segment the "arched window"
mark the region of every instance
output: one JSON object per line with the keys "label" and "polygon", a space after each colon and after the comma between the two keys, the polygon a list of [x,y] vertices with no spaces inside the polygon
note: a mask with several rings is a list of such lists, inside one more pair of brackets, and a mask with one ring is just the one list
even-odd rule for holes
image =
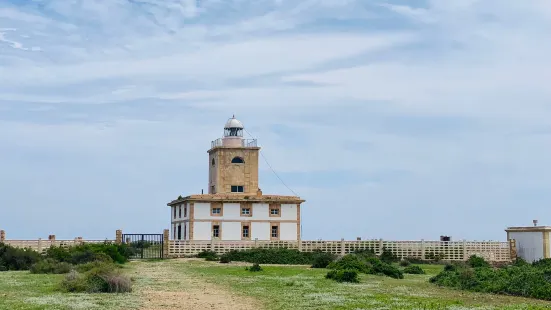
{"label": "arched window", "polygon": [[213,158],[211,162],[213,167],[214,165],[215,167],[215,159]]}
{"label": "arched window", "polygon": [[232,163],[244,163],[244,160],[240,157],[234,157],[231,162]]}

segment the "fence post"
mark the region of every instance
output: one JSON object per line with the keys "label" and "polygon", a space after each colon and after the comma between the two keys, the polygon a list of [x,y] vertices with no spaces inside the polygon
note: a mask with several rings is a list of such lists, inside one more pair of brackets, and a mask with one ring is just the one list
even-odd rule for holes
{"label": "fence post", "polygon": [[298,242],[298,251],[301,252],[302,252],[302,240],[299,239]]}
{"label": "fence post", "polygon": [[344,256],[346,254],[345,243],[344,238],[341,238],[341,242],[340,247],[341,247],[340,251],[342,256]]}
{"label": "fence post", "polygon": [[211,241],[210,248],[211,251],[214,251],[214,238],[211,237]]}
{"label": "fence post", "polygon": [[254,243],[254,247],[257,248],[258,246],[258,238],[255,238]]}
{"label": "fence post", "polygon": [[115,243],[119,245],[122,244],[123,240],[122,239],[122,230],[116,230],[116,236]]}
{"label": "fence post", "polygon": [[509,240],[510,258],[512,260],[516,260],[517,258],[517,254],[516,241],[515,239],[511,239]]}
{"label": "fence post", "polygon": [[169,255],[169,241],[170,243],[169,236],[169,230],[167,229],[165,229],[163,233],[163,250],[162,248],[163,254],[163,258],[167,258]]}
{"label": "fence post", "polygon": [[38,253],[42,254],[40,253],[42,253],[42,238],[39,238],[38,241]]}
{"label": "fence post", "polygon": [[379,251],[378,255],[382,254],[383,252],[384,245],[383,243],[383,239],[381,239],[383,238],[379,239]]}
{"label": "fence post", "polygon": [[4,242],[5,240],[5,232],[4,230],[0,230],[0,242]]}
{"label": "fence post", "polygon": [[425,243],[424,239],[421,239],[421,260],[425,260]]}
{"label": "fence post", "polygon": [[467,250],[466,241],[467,240],[463,239],[463,254],[462,252],[463,260],[466,261],[468,259],[467,254]]}

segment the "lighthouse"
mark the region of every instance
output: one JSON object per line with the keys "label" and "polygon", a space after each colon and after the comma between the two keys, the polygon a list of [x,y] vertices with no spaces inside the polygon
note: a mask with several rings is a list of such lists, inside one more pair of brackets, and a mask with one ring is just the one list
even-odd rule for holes
{"label": "lighthouse", "polygon": [[208,193],[185,196],[172,201],[167,204],[171,209],[172,240],[225,240],[229,241],[244,240],[276,240],[295,241],[300,240],[300,208],[304,200],[297,196],[272,195],[263,194],[259,187],[259,159],[260,149],[256,139],[244,139],[245,125],[234,116],[225,123],[223,130],[223,136],[212,141],[208,154],[209,176]]}

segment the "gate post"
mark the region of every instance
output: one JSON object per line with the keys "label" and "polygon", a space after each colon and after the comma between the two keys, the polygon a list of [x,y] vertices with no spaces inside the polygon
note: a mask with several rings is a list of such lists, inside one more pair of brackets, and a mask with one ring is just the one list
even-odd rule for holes
{"label": "gate post", "polygon": [[122,244],[122,230],[116,230],[116,236],[115,243],[118,245]]}
{"label": "gate post", "polygon": [[169,230],[167,229],[165,229],[163,233],[163,257],[161,258],[165,258],[169,257]]}
{"label": "gate post", "polygon": [[0,242],[4,242],[5,240],[5,232],[4,230],[0,230]]}

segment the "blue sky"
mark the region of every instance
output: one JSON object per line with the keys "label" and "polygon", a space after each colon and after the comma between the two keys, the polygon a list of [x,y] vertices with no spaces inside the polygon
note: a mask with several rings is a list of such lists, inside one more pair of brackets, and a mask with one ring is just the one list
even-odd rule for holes
{"label": "blue sky", "polygon": [[[377,238],[392,239],[436,239],[441,235],[451,235],[453,239],[504,240],[506,226],[531,225],[532,218],[551,226],[551,86],[551,3],[547,0],[505,1],[500,0],[392,1],[340,0],[158,0],[47,0],[21,1],[9,0],[0,2],[0,228],[6,230],[9,238],[36,238],[54,234],[61,238],[113,238],[116,229],[132,232],[159,232],[169,227],[168,200],[206,190],[210,141],[221,136],[224,123],[234,113],[258,140],[268,161],[290,187],[308,201],[303,206],[303,239]],[[264,193],[291,194],[262,162],[259,180]]]}

